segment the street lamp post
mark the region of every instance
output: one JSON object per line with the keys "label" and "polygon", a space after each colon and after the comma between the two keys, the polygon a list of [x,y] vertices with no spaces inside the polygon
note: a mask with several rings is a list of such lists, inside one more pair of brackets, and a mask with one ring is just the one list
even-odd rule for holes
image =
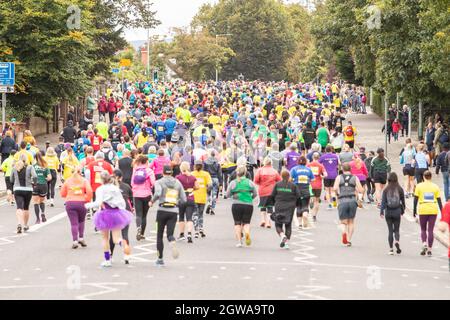
{"label": "street lamp post", "polygon": [[[218,34],[215,36],[216,40],[216,45],[218,45],[218,38],[221,36],[231,36],[233,35],[228,33],[226,34]],[[216,83],[218,82],[219,72],[218,67],[218,63],[216,63],[216,71],[215,69],[216,77]]]}

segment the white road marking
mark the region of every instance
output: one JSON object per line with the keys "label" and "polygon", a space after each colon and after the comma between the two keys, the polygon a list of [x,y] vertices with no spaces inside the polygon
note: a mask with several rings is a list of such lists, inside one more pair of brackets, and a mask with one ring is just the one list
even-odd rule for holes
{"label": "white road marking", "polygon": [[8,272],[10,270],[8,269],[3,269],[4,272]]}
{"label": "white road marking", "polygon": [[177,278],[182,279],[186,278],[184,277],[186,276],[181,275]]}
{"label": "white road marking", "polygon": [[154,275],[147,275],[146,278],[154,278]]}
{"label": "white road marking", "polygon": [[117,278],[121,276],[119,274],[115,274],[111,277]]}
{"label": "white road marking", "polygon": [[220,278],[216,275],[211,276],[212,279],[216,279]]}
{"label": "white road marking", "polygon": [[46,223],[43,223],[31,226],[29,230],[29,232],[34,232],[42,228],[60,220],[66,217],[67,217],[66,211],[64,211],[48,219]]}
{"label": "white road marking", "polygon": [[440,278],[436,276],[432,278],[435,279],[437,280],[440,279]]}
{"label": "white road marking", "polygon": [[219,268],[221,269],[219,270],[226,270],[227,268],[223,266]]}
{"label": "white road marking", "polygon": [[275,279],[280,281],[285,279],[281,277],[278,277]]}
{"label": "white road marking", "polygon": [[244,276],[246,277],[242,277],[241,279],[245,280],[249,280],[252,278],[249,276]]}
{"label": "white road marking", "polygon": [[15,278],[12,280],[16,281],[20,281],[22,279],[20,278]]}
{"label": "white road marking", "polygon": [[409,286],[413,287],[417,287],[418,285],[414,283],[409,285]]}
{"label": "white road marking", "polygon": [[55,278],[51,276],[47,277],[48,280],[54,280]]}
{"label": "white road marking", "polygon": [[294,292],[295,294],[306,297],[310,299],[319,300],[328,300],[328,299],[318,295],[313,294],[311,293],[316,292],[330,289],[330,287],[322,286],[308,286],[298,285],[295,287],[303,289],[302,290]]}
{"label": "white road marking", "polygon": [[35,268],[34,271],[41,271],[41,268]]}
{"label": "white road marking", "polygon": [[400,276],[404,277],[408,277],[408,275],[407,274],[403,274]]}
{"label": "white road marking", "polygon": [[83,283],[82,286],[89,286],[100,289],[105,289],[93,293],[80,295],[75,297],[75,299],[82,300],[90,300],[91,297],[102,295],[119,291],[119,289],[110,286],[113,286],[111,285],[118,286],[126,286],[129,284],[124,282],[123,282],[121,283]]}

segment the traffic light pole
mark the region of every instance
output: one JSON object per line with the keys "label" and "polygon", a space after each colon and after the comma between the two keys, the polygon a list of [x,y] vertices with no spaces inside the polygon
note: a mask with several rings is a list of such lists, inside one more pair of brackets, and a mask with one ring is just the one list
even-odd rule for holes
{"label": "traffic light pole", "polygon": [[6,93],[2,93],[2,126],[3,130],[5,129],[6,125]]}

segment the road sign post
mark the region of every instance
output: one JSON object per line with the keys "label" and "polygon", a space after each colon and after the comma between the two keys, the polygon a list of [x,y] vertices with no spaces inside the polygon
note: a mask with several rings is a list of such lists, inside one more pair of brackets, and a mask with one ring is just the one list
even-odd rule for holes
{"label": "road sign post", "polygon": [[6,124],[6,93],[14,92],[15,78],[15,64],[10,62],[0,62],[0,91],[2,94],[2,127],[4,131]]}

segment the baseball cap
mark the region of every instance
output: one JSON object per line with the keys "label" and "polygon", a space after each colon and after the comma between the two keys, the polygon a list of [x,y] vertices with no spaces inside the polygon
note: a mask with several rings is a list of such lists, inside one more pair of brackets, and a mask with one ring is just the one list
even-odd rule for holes
{"label": "baseball cap", "polygon": [[172,174],[173,172],[173,170],[171,166],[167,165],[165,165],[163,169],[163,173],[166,174]]}

